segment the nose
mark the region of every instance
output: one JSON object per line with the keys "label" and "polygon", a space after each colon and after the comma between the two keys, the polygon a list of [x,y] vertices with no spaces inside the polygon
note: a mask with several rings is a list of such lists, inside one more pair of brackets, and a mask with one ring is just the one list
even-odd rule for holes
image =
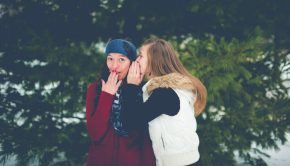
{"label": "nose", "polygon": [[115,61],[112,63],[112,67],[113,71],[116,71],[117,70],[119,65],[117,61]]}

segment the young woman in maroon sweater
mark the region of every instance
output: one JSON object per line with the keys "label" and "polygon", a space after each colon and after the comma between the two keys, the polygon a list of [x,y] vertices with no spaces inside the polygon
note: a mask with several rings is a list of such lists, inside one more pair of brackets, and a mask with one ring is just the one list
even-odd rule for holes
{"label": "young woman in maroon sweater", "polygon": [[[129,131],[125,130],[120,119],[120,115],[122,112],[122,85],[126,84],[126,78],[131,62],[137,58],[136,47],[131,43],[122,39],[116,39],[109,42],[105,52],[107,56],[106,64],[104,69],[102,72],[100,81],[91,83],[88,88],[86,98],[86,111],[87,127],[89,135],[92,141],[87,158],[87,166],[151,166],[155,165],[155,160],[147,128],[133,130]],[[141,94],[136,96],[135,100],[142,100]]]}

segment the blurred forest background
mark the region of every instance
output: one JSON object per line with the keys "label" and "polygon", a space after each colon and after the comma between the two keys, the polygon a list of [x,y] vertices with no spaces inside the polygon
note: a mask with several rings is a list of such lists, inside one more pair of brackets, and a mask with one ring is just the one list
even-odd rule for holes
{"label": "blurred forest background", "polygon": [[137,46],[151,36],[157,36],[170,41],[178,51],[182,61],[192,74],[198,76],[206,85],[209,95],[206,110],[198,119],[198,132],[201,141],[200,148],[202,163],[207,166],[229,166],[238,165],[238,160],[249,165],[267,165],[263,158],[270,157],[264,150],[269,149],[278,149],[280,145],[287,142],[286,134],[290,131],[290,99],[289,95],[290,81],[290,0],[237,0],[233,1],[197,0],[85,0],[1,0],[0,5],[0,164],[4,164],[12,157],[20,166],[33,164],[40,165],[84,165],[87,149],[90,142],[85,125],[85,94],[88,84],[97,78],[104,61],[103,47],[111,38],[130,38]]}

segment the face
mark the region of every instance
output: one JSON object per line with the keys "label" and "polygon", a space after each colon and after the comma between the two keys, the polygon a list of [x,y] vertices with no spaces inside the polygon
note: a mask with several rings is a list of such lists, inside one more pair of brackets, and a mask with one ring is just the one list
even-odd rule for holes
{"label": "face", "polygon": [[118,79],[121,80],[125,78],[128,72],[130,65],[131,62],[130,61],[128,58],[128,57],[121,55],[123,54],[115,53],[110,53],[107,57],[107,65],[109,69],[110,72],[116,72],[118,76]]}
{"label": "face", "polygon": [[140,70],[142,75],[145,75],[149,73],[148,68],[147,70],[148,66],[147,68],[148,64],[148,50],[150,45],[144,45],[140,48],[139,55],[136,61],[140,64]]}

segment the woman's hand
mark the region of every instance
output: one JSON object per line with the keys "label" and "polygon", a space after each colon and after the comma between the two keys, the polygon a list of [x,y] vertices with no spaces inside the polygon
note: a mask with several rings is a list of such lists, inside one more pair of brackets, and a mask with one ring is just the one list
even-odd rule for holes
{"label": "woman's hand", "polygon": [[102,82],[102,91],[109,93],[113,95],[115,95],[115,94],[117,91],[121,84],[122,80],[119,80],[118,82],[118,76],[115,72],[111,72],[108,78],[107,82],[103,81],[105,80],[101,80]]}
{"label": "woman's hand", "polygon": [[127,83],[130,84],[138,85],[142,82],[143,76],[141,74],[140,67],[139,63],[134,61],[131,65],[127,76]]}

